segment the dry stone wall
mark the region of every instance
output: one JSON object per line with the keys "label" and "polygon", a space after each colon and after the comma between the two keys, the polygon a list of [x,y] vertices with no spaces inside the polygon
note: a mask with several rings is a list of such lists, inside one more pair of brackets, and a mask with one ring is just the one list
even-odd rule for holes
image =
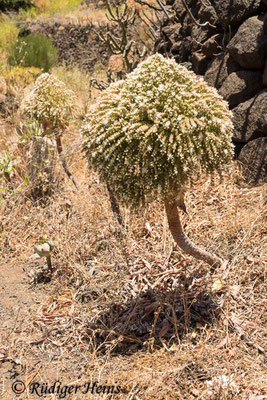
{"label": "dry stone wall", "polygon": [[33,33],[39,33],[52,38],[54,46],[58,49],[59,61],[67,64],[78,65],[83,69],[88,71],[92,71],[96,63],[100,61],[103,65],[107,65],[109,57],[108,49],[106,47],[99,39],[95,29],[104,30],[104,27],[99,27],[97,28],[91,24],[84,25],[74,24],[62,24],[56,21],[42,21],[41,20],[28,23],[20,31],[20,36],[24,36]]}
{"label": "dry stone wall", "polygon": [[169,7],[175,11],[174,16],[169,19],[164,17],[159,39],[156,44],[156,51],[175,58],[178,63],[182,63],[197,74],[202,75],[209,84],[217,88],[220,94],[228,101],[233,113],[235,129],[233,139],[236,146],[237,156],[243,164],[247,180],[253,183],[267,182],[267,0],[212,0],[208,1],[192,0],[186,0],[195,22],[186,10],[181,0],[168,0]]}

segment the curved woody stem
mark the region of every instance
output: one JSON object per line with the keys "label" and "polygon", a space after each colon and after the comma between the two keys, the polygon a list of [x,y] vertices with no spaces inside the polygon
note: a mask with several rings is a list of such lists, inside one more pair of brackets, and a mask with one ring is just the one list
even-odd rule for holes
{"label": "curved woody stem", "polygon": [[209,253],[209,252],[197,247],[189,238],[185,233],[182,226],[177,206],[178,206],[176,196],[170,196],[165,199],[165,209],[167,216],[169,228],[175,241],[184,252],[198,259],[206,262],[214,268],[221,266],[222,262],[220,258],[213,254]]}

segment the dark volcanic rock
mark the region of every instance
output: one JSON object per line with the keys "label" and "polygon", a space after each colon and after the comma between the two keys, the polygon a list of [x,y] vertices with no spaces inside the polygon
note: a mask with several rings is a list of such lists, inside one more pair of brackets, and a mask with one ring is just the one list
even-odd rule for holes
{"label": "dark volcanic rock", "polygon": [[[203,75],[206,82],[210,85],[217,88],[229,105],[233,112],[235,129],[233,140],[235,144],[236,156],[249,166],[248,170],[247,179],[255,182],[259,181],[258,176],[266,175],[266,154],[267,115],[267,0],[212,0],[208,2],[196,0],[185,0],[191,12],[187,12],[184,6],[184,0],[167,0],[173,2],[177,20],[163,21],[165,33],[161,31],[159,42],[165,37],[161,45],[162,53],[166,56],[173,56],[176,62],[188,65],[195,73]],[[179,35],[175,34],[172,28],[174,22],[179,23]],[[191,13],[198,23],[194,22],[190,16]],[[206,25],[207,21],[214,26]]]}
{"label": "dark volcanic rock", "polygon": [[244,146],[241,151],[238,158],[242,164],[243,168],[243,173],[246,181],[252,184],[258,184],[267,182],[267,137],[261,137],[251,141]]}
{"label": "dark volcanic rock", "polygon": [[267,89],[265,89],[251,99],[245,102],[240,104],[232,110],[233,114],[233,121],[235,128],[233,139],[236,142],[241,142],[245,143],[255,136],[262,136],[267,135]]}
{"label": "dark volcanic rock", "polygon": [[263,68],[266,59],[267,53],[267,36],[264,32],[263,27],[263,17],[252,17],[247,20],[242,24],[237,32],[233,38],[228,45],[229,52],[234,59],[244,68],[254,68],[259,69]]}
{"label": "dark volcanic rock", "polygon": [[252,97],[259,91],[263,88],[262,77],[262,73],[259,71],[255,71],[247,70],[245,71],[239,71],[231,73],[224,82],[220,89],[219,88],[219,92],[229,103],[230,107],[236,106],[236,105],[245,101]]}
{"label": "dark volcanic rock", "polygon": [[181,24],[179,23],[175,23],[177,24],[169,25],[167,26],[162,28],[162,31],[165,36],[173,43],[178,40],[181,39],[180,31],[181,27]]}
{"label": "dark volcanic rock", "polygon": [[207,66],[210,61],[204,54],[200,53],[193,53],[192,58],[192,62],[193,70],[196,74],[200,75],[204,75],[207,68]]}
{"label": "dark volcanic rock", "polygon": [[203,44],[202,49],[203,54],[207,56],[208,58],[212,58],[217,54],[221,52],[222,48],[221,48],[224,35],[222,34],[217,34],[215,35],[214,35],[210,38]]}
{"label": "dark volcanic rock", "polygon": [[198,19],[200,23],[204,23],[208,21],[213,25],[219,24],[218,23],[219,21],[218,16],[215,10],[214,6],[208,4],[204,6],[202,3],[201,5],[198,12]]}
{"label": "dark volcanic rock", "polygon": [[217,89],[221,87],[223,83],[230,74],[239,70],[241,70],[241,68],[238,63],[237,63],[226,53],[223,54],[215,58],[210,64],[208,69],[205,74],[205,79],[208,84],[217,88]]}
{"label": "dark volcanic rock", "polygon": [[211,2],[217,14],[219,22],[223,27],[227,27],[230,25],[236,25],[243,21],[250,16],[254,15],[257,11],[260,5],[260,0],[212,0]]}

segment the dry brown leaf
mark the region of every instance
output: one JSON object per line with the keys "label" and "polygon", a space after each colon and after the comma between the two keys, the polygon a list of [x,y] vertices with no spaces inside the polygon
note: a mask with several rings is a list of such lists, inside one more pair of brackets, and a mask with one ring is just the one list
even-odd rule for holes
{"label": "dry brown leaf", "polygon": [[159,334],[160,337],[164,337],[166,335],[170,328],[171,327],[169,323],[167,322],[165,322],[162,327],[162,328],[159,333]]}
{"label": "dry brown leaf", "polygon": [[30,386],[29,385],[38,373],[40,369],[40,368],[36,371],[35,371],[26,377],[25,382],[24,382],[26,387]]}
{"label": "dry brown leaf", "polygon": [[159,303],[158,302],[154,302],[150,304],[145,307],[144,312],[145,310],[145,315],[149,314],[156,309],[159,305]]}

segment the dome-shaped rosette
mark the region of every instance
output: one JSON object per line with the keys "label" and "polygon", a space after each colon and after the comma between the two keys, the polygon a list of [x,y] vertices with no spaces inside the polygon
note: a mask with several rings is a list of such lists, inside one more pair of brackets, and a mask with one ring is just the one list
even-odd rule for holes
{"label": "dome-shaped rosette", "polygon": [[23,110],[29,115],[31,119],[35,119],[46,128],[47,131],[57,129],[64,129],[72,118],[78,113],[77,99],[73,91],[68,89],[65,84],[52,74],[44,73],[36,79],[33,90],[27,95],[22,104]]}
{"label": "dome-shaped rosette", "polygon": [[231,139],[233,126],[231,120],[232,116],[227,104],[214,88],[210,87],[192,72],[170,60],[156,54],[148,58],[123,80],[112,84],[100,97],[97,104],[94,104],[86,118],[81,130],[84,136],[84,149],[91,165],[98,170],[102,179],[108,182],[123,201],[132,206],[144,204],[147,198],[159,193],[164,197],[175,187],[180,189],[193,180],[203,171],[209,174],[220,173],[233,157],[233,147]]}

